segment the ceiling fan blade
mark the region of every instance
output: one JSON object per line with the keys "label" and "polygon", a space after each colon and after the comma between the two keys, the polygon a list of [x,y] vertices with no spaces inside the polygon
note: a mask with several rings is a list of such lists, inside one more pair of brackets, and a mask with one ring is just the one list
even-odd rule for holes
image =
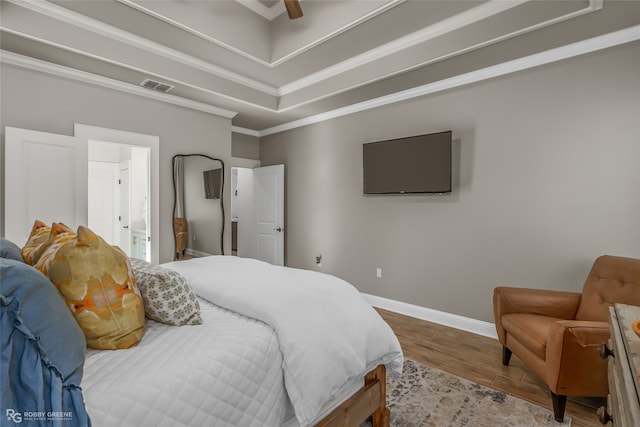
{"label": "ceiling fan blade", "polygon": [[299,18],[303,16],[303,13],[300,5],[299,0],[284,0],[286,10],[290,19],[295,19]]}

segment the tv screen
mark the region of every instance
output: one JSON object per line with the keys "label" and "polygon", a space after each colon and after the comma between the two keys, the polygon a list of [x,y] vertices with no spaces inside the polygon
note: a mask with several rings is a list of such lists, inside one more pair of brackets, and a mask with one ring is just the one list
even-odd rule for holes
{"label": "tv screen", "polygon": [[452,191],[451,178],[452,154],[452,131],[446,131],[438,133],[367,143],[363,144],[364,194],[440,193],[448,193]]}

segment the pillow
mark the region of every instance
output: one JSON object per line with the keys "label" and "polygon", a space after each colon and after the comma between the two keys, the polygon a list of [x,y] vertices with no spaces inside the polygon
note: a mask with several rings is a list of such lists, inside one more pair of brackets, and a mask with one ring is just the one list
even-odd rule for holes
{"label": "pillow", "polygon": [[32,230],[28,239],[22,250],[22,257],[25,262],[30,265],[34,265],[36,262],[35,253],[44,242],[48,239],[51,229],[51,228],[41,221],[35,220]]}
{"label": "pillow", "polygon": [[148,318],[163,323],[176,326],[202,324],[202,321],[199,302],[191,287],[179,273],[135,258],[129,258],[131,263],[136,282],[139,287],[144,303],[145,313]]}
{"label": "pillow", "polygon": [[44,275],[24,262],[1,258],[0,263],[0,307],[0,337],[2,353],[0,373],[2,380],[1,407],[3,416],[8,416],[5,410],[42,412],[46,420],[36,425],[59,424],[54,413],[71,412],[69,425],[80,426],[90,425],[80,387],[82,378],[86,346],[84,335],[68,309],[61,295]]}
{"label": "pillow", "polygon": [[76,234],[64,224],[60,223],[54,223],[51,227],[49,235],[46,241],[32,251],[32,258],[35,260],[33,265],[44,274],[48,276],[48,267],[56,252],[63,244],[76,238]]}
{"label": "pillow", "polygon": [[21,250],[16,244],[11,241],[4,238],[0,238],[0,258],[12,259],[17,261],[24,262],[21,254]]}
{"label": "pillow", "polygon": [[62,244],[55,252],[45,266],[50,280],[55,284],[85,335],[89,347],[97,349],[124,349],[135,345],[141,340],[145,327],[143,301],[137,288],[125,254],[119,248],[110,245],[86,227],[80,226],[74,239]]}

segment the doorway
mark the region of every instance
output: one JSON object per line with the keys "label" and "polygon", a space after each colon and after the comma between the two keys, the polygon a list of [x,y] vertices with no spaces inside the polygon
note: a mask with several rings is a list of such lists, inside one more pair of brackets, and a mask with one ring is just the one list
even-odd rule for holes
{"label": "doorway", "polygon": [[241,167],[232,167],[231,174],[231,185],[232,195],[231,199],[232,233],[232,254],[242,257],[257,259],[277,265],[284,265],[284,164],[264,167],[249,168]]}
{"label": "doorway", "polygon": [[[119,245],[128,246],[129,253],[136,258],[144,259],[153,264],[159,263],[159,236],[160,232],[159,223],[159,140],[158,136],[80,124],[74,124],[74,135],[82,141],[111,145],[104,154],[93,154],[92,160],[114,163],[118,165],[118,174],[121,162],[130,160],[129,185],[129,228],[124,237],[120,237],[119,227],[126,225],[118,223],[114,230],[114,241],[118,241]],[[115,195],[116,216],[126,216],[121,213],[120,194]],[[128,245],[123,245],[122,240],[127,241]]]}
{"label": "doorway", "polygon": [[147,205],[149,199],[150,177],[149,170],[150,148],[118,143],[90,140],[88,149],[89,163],[88,206],[88,227],[98,233],[110,244],[119,246],[129,256],[150,262],[149,229],[150,220]]}

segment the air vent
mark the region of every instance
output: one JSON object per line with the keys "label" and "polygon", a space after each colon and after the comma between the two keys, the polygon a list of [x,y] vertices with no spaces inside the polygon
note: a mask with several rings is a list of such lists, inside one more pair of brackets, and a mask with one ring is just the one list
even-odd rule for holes
{"label": "air vent", "polygon": [[143,87],[154,90],[166,93],[167,92],[174,88],[174,86],[149,79],[145,79],[141,84]]}

